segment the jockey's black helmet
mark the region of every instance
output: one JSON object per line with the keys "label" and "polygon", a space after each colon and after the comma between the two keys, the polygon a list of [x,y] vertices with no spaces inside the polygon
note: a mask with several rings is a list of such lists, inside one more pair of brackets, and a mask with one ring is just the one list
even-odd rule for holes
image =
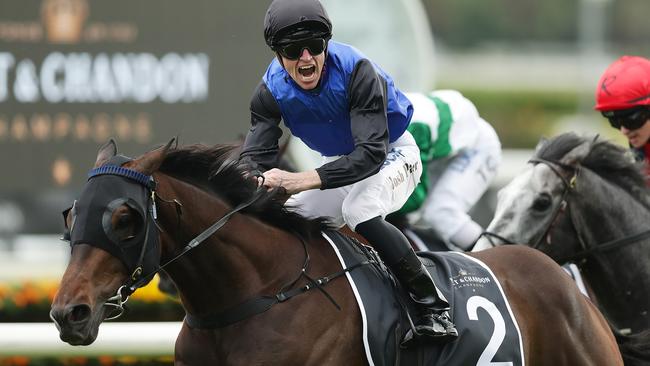
{"label": "jockey's black helmet", "polygon": [[301,40],[313,38],[322,38],[329,40],[332,34],[332,25],[328,15],[322,4],[317,0],[274,0],[267,10],[264,21],[264,35],[266,44],[274,50],[279,46]]}

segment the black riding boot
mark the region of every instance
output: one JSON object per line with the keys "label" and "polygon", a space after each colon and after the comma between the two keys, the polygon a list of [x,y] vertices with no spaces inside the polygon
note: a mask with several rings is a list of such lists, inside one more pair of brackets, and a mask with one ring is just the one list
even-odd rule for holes
{"label": "black riding boot", "polygon": [[441,295],[438,291],[432,278],[424,266],[420,261],[413,251],[400,259],[397,265],[393,270],[401,283],[405,285],[413,300],[420,305],[421,314],[419,322],[415,326],[415,333],[412,329],[408,331],[403,340],[401,346],[407,347],[420,341],[422,337],[441,337],[445,340],[450,340],[458,336],[458,332],[449,315],[449,304]]}
{"label": "black riding boot", "polygon": [[414,301],[420,305],[421,316],[415,327],[415,332],[409,330],[401,345],[407,347],[425,337],[432,337],[447,340],[455,338],[458,334],[455,326],[451,321],[448,314],[449,304],[440,295],[431,277],[412,249],[408,241],[400,231],[380,217],[376,217],[356,226],[356,231],[368,240],[386,263],[403,286],[405,286]]}

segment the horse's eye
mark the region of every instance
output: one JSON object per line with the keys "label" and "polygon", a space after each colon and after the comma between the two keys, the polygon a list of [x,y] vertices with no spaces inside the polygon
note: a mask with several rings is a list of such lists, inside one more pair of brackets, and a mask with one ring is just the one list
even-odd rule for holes
{"label": "horse's eye", "polygon": [[114,212],[113,217],[113,221],[112,225],[114,234],[122,241],[130,239],[134,237],[138,228],[140,224],[139,216],[137,213],[133,212],[131,208],[125,206],[120,208]]}
{"label": "horse's eye", "polygon": [[548,194],[545,193],[541,194],[537,197],[536,198],[533,203],[532,208],[537,211],[546,211],[551,206],[552,200],[551,196]]}
{"label": "horse's eye", "polygon": [[120,214],[117,220],[115,229],[118,230],[127,228],[129,226],[131,219],[131,215],[127,213],[125,214]]}

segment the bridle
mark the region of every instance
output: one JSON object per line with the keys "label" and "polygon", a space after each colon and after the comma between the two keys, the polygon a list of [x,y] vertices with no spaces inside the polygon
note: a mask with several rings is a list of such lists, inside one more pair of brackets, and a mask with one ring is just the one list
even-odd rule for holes
{"label": "bridle", "polygon": [[[580,165],[571,165],[539,158],[533,158],[528,161],[534,165],[543,164],[549,167],[562,181],[564,188],[562,194],[560,203],[554,210],[548,226],[544,231],[544,233],[531,247],[539,250],[545,237],[550,244],[550,231],[557,220],[560,213],[565,212],[570,201],[571,193],[575,192],[580,171]],[[625,246],[630,244],[637,243],[645,239],[650,238],[650,229],[628,236],[589,246],[583,238],[580,228],[570,210],[568,210],[570,219],[575,230],[581,250],[575,253],[555,259],[559,263],[565,263],[571,261],[586,261],[589,256]],[[517,244],[510,240],[495,233],[484,231],[481,235],[487,237],[490,244],[494,247],[497,245],[490,239],[495,238],[507,245]]]}
{"label": "bridle", "polygon": [[[550,221],[548,226],[544,231],[544,233],[531,247],[539,249],[544,239],[548,242],[550,241],[550,231],[561,213],[565,211],[567,206],[567,197],[570,192],[575,189],[578,175],[579,173],[579,168],[566,164],[539,158],[532,158],[527,162],[536,165],[540,163],[548,166],[561,180],[563,187],[560,204],[554,209],[551,215],[552,219]],[[487,231],[481,233],[479,238],[484,236],[488,238],[489,243],[493,247],[497,246],[491,239],[495,238],[507,245],[513,245],[518,244],[513,241],[498,234]],[[568,177],[563,174],[563,171],[568,171],[572,174]],[[583,241],[580,237],[579,241]]]}
{"label": "bridle", "polygon": [[[185,319],[189,326],[195,328],[216,328],[229,325],[268,310],[274,305],[306,292],[315,288],[321,291],[338,310],[342,309],[323,287],[333,280],[340,277],[353,270],[363,266],[381,263],[375,251],[369,248],[364,248],[369,259],[359,262],[332,274],[318,278],[312,278],[307,274],[310,258],[304,238],[298,232],[293,232],[298,238],[302,245],[304,252],[304,261],[298,275],[293,280],[281,287],[275,295],[261,295],[238,304],[220,313],[200,317],[187,314]],[[250,199],[234,207],[221,218],[191,240],[172,258],[161,264],[148,273],[143,274],[142,265],[144,254],[141,255],[136,269],[123,285],[119,287],[115,295],[107,299],[103,305],[114,308],[114,315],[108,316],[105,320],[115,319],[121,316],[125,310],[124,306],[131,295],[139,288],[147,284],[153,276],[183,256],[203,242],[225,225],[234,214],[250,206],[261,198],[266,192],[266,187],[260,186],[255,192]],[[145,231],[152,223],[160,231],[157,219],[156,198],[168,203],[172,202],[177,204],[177,215],[181,215],[178,207],[181,203],[176,200],[163,200],[156,192],[156,183],[152,176],[148,176],[131,169],[120,167],[111,167],[110,169],[102,170],[101,174],[119,176],[136,181],[148,189],[145,219]],[[294,286],[301,278],[305,278],[307,283],[299,287]],[[149,239],[145,236],[142,253],[146,252]],[[90,172],[97,176],[96,169]]]}
{"label": "bridle", "polygon": [[[549,167],[557,177],[561,179],[563,186],[563,190],[561,196],[560,204],[555,207],[551,216],[551,219],[548,226],[544,231],[544,233],[531,247],[539,250],[544,240],[550,244],[551,240],[550,232],[559,217],[560,213],[567,212],[569,194],[575,190],[577,185],[577,181],[580,171],[580,165],[575,166],[571,165],[539,158],[533,158],[528,161],[534,165],[543,164]],[[577,229],[577,225],[569,209],[569,217],[576,230],[578,240],[582,248],[586,248],[586,245],[582,237]],[[570,173],[567,176],[566,172]]]}

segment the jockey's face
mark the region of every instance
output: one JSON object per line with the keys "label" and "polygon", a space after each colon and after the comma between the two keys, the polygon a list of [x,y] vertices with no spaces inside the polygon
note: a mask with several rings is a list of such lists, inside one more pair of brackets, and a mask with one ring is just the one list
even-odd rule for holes
{"label": "jockey's face", "polygon": [[293,60],[289,59],[284,56],[280,55],[282,59],[282,63],[285,69],[291,77],[302,89],[309,90],[316,88],[321,77],[325,60],[325,52],[316,55],[312,55],[307,48],[302,49],[299,59]]}
{"label": "jockey's face", "polygon": [[640,148],[644,146],[650,139],[650,119],[646,119],[645,123],[640,127],[636,129],[632,130],[622,126],[620,128],[621,133],[627,138],[631,146],[635,148]]}

